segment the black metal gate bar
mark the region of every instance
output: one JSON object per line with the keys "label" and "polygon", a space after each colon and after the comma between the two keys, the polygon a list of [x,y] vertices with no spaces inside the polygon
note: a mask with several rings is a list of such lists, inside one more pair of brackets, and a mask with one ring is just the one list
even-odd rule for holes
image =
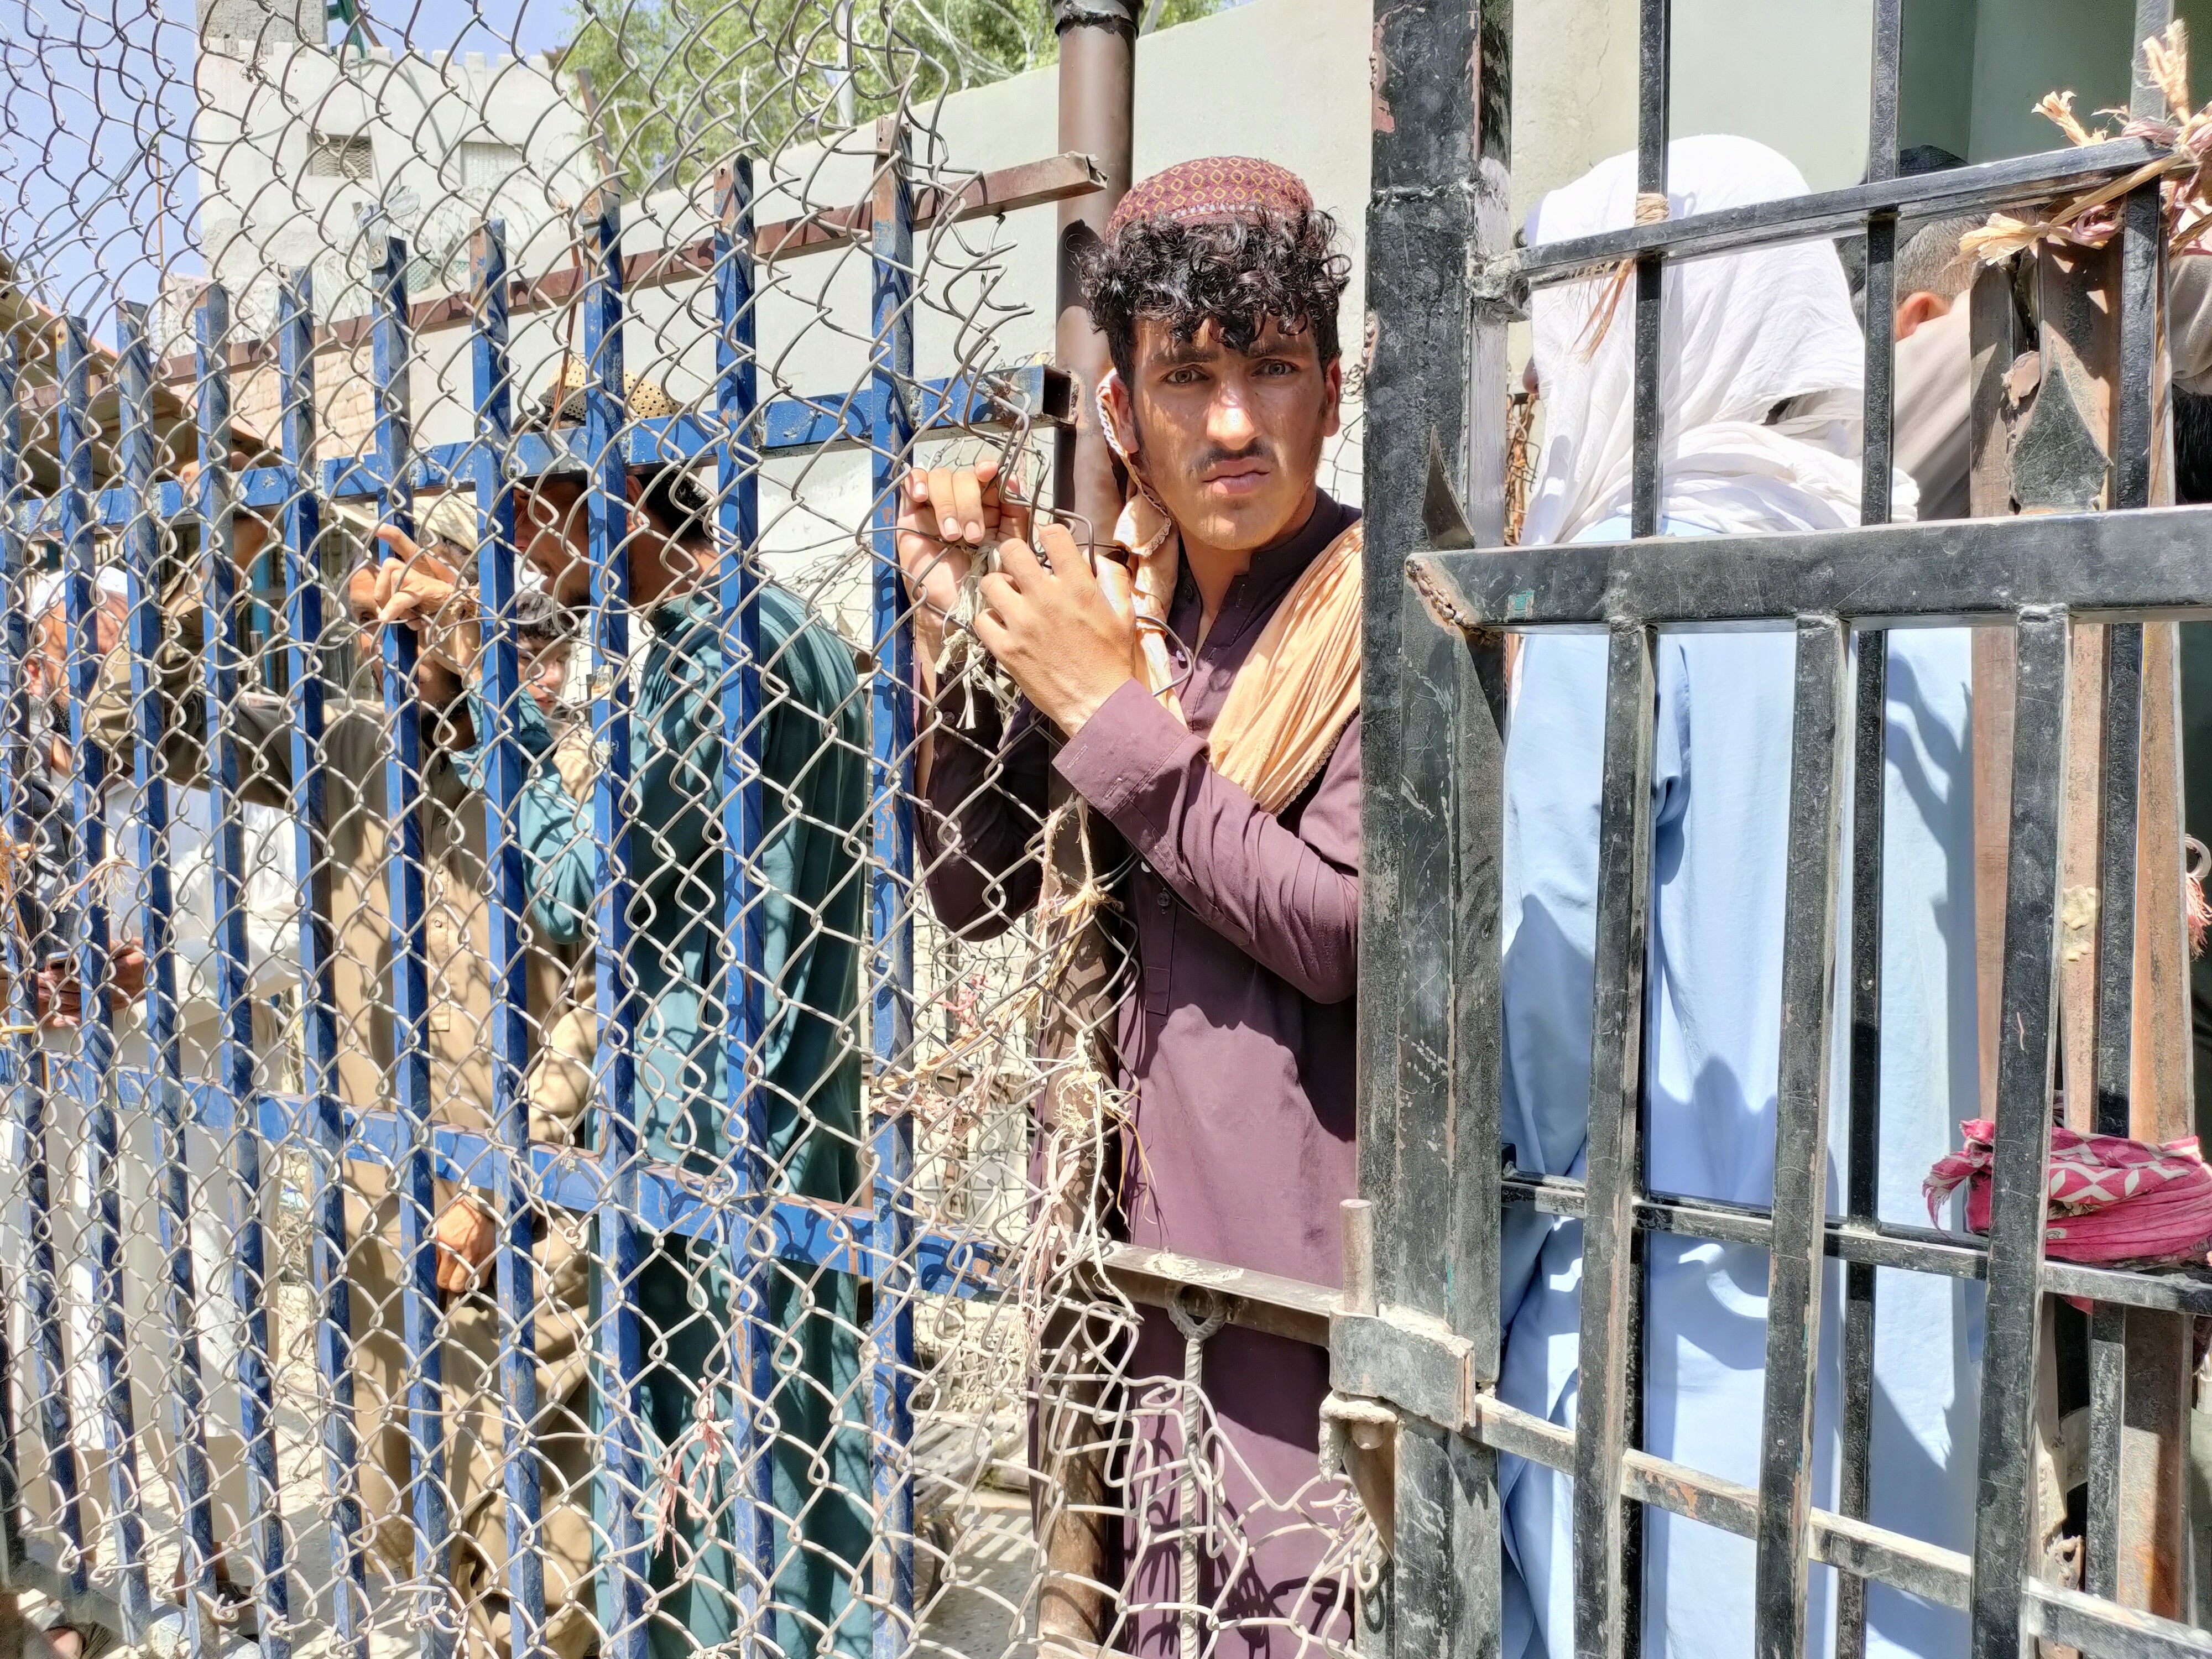
{"label": "black metal gate bar", "polygon": [[[1844,1183],[1845,1214],[1863,1224],[1878,1225],[1881,1103],[1881,1014],[1888,636],[1877,629],[1857,634],[1854,710],[1847,1163]],[[1877,1280],[1874,1265],[1853,1261],[1844,1269],[1841,1322],[1838,1510],[1863,1520],[1870,1504]],[[1864,331],[1861,519],[1867,525],[1886,525],[1891,518],[1894,352],[1892,330],[1872,325]],[[1867,179],[1870,184],[1897,175],[1903,0],[1875,0],[1873,21]],[[1878,319],[1893,314],[1897,216],[1887,211],[1872,216],[1866,224],[1863,316]],[[1838,1577],[1835,1613],[1837,1659],[1862,1659],[1865,1648],[1866,1588],[1863,1578],[1846,1573]]]}
{"label": "black metal gate bar", "polygon": [[1641,1519],[1620,1496],[1628,1437],[1628,1358],[1632,1333],[1631,1302],[1636,1294],[1633,1212],[1641,1186],[1642,1071],[1650,834],[1650,811],[1654,717],[1653,635],[1639,623],[1622,623],[1612,631],[1608,652],[1594,946],[1595,972],[1580,1334],[1581,1352],[1594,1358],[1583,1368],[1575,1429],[1574,1493],[1576,1536],[1574,1614],[1577,1654],[1612,1659],[1630,1650],[1632,1609],[1626,1552]]}
{"label": "black metal gate bar", "polygon": [[1760,1462],[1760,1503],[1755,1594],[1755,1651],[1764,1659],[1788,1659],[1803,1648],[1808,1567],[1806,1545],[1813,1484],[1813,1418],[1820,1323],[1838,864],[1845,747],[1853,729],[1845,719],[1844,628],[1832,616],[1798,618],[1784,912],[1790,921],[1784,945],[1781,1037]]}
{"label": "black metal gate bar", "polygon": [[[1681,544],[1664,541],[1546,548],[1539,554],[1441,552],[1416,556],[1415,574],[1465,625],[1609,625],[1617,640],[1663,617],[1718,626],[1829,612],[1885,628],[2009,607],[2019,619],[2020,657],[2005,1000],[2008,1041],[2002,1058],[1999,1205],[1987,1258],[1991,1311],[1985,1365],[1976,1611],[1978,1655],[2017,1650],[2025,1594],[2056,1608],[2087,1652],[2195,1651],[2196,1636],[2093,1597],[2052,1602],[2026,1579],[2039,1296],[2052,1291],[2185,1307],[2208,1287],[2197,1279],[2041,1263],[2043,1165],[2047,1152],[2057,935],[2056,902],[2070,620],[2063,590],[2082,593],[2100,614],[2136,617],[2202,611],[2212,590],[2212,514],[2187,508],[2125,514],[1895,526]],[[1918,1561],[1928,1547],[1864,1522],[1814,1516],[1805,1534],[1807,1554],[1893,1582],[1897,1563]],[[1638,1205],[1635,1223],[1771,1243],[1792,1207],[1781,1190],[1777,1215],[1652,1194]],[[1620,1491],[1726,1526],[1729,1495],[1706,1476],[1656,1468],[1642,1454],[1623,1453]],[[1849,1219],[1820,1226],[1826,1249],[1929,1255],[1896,1265],[1931,1266],[1938,1238]],[[1556,1464],[1537,1447],[1565,1432],[1480,1398],[1469,1408],[1475,1437]],[[1578,1197],[1594,1217],[1609,1195],[1598,1179],[1601,1121],[1593,1119],[1590,1184],[1515,1177],[1511,1190],[1570,1214]],[[1587,1233],[1586,1289],[1605,1282],[1600,1220]],[[1599,961],[1602,986],[1623,970],[1609,932]],[[1785,1500],[1770,1477],[1762,1527]],[[1953,1262],[1971,1271],[1980,1249],[1965,1243]],[[1844,1547],[1824,1543],[1850,1528]]]}
{"label": "black metal gate bar", "polygon": [[2120,138],[2074,149],[2047,152],[1761,202],[1495,253],[1470,280],[1475,299],[1517,298],[1529,289],[1605,275],[1623,260],[1662,248],[1672,259],[1704,257],[1777,243],[1862,234],[1869,217],[1881,212],[1909,213],[1916,216],[1946,216],[2047,199],[2054,196],[2091,190],[2161,159],[2166,152],[2147,138]]}
{"label": "black metal gate bar", "polygon": [[2012,804],[2008,874],[1997,1122],[1977,1483],[1972,1652],[1975,1659],[2018,1659],[2023,1580],[2027,1573],[2034,1485],[2033,1462],[2046,1166],[2051,1137],[2051,1071],[2056,1030],[2058,840],[2069,694],[2069,617],[2063,606],[2023,609],[2018,628]]}
{"label": "black metal gate bar", "polygon": [[[1376,1205],[1379,1302],[1447,1324],[1464,1344],[1453,1362],[1494,1377],[1498,1340],[1496,1274],[1471,1274],[1457,1255],[1414,1248],[1419,1217],[1449,1217],[1453,1239],[1496,1231],[1496,1052],[1457,1042],[1461,1011],[1497,1031],[1495,884],[1484,912],[1461,910],[1454,841],[1482,820],[1459,811],[1455,775],[1467,712],[1486,708],[1466,647],[1420,620],[1398,568],[1405,551],[1431,539],[1424,520],[1432,483],[1474,505],[1478,540],[1501,536],[1505,311],[1468,304],[1467,272],[1508,241],[1510,5],[1376,8],[1371,185],[1367,221],[1368,328],[1364,360],[1366,539],[1364,655],[1393,665],[1363,693],[1363,766],[1394,785],[1364,792],[1360,997],[1360,1192]],[[1393,1564],[1384,1595],[1362,1600],[1362,1645],[1414,1659],[1462,1649],[1463,1632],[1498,1628],[1498,1535],[1493,1462],[1486,1447],[1454,1437],[1456,1422],[1405,1419],[1397,1439]],[[1470,934],[1483,939],[1476,975],[1455,975]]]}

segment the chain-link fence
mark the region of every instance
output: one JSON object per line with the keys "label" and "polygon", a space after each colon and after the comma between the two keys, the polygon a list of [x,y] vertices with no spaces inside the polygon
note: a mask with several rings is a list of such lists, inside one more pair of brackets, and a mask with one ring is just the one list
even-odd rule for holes
{"label": "chain-link fence", "polygon": [[[1272,1490],[1211,1421],[1200,1358],[1225,1316],[1321,1332],[1326,1312],[1235,1303],[1115,1242],[1121,1103],[1064,988],[1115,923],[1116,866],[988,767],[1018,834],[946,927],[927,896],[976,857],[917,793],[919,706],[895,526],[910,466],[986,454],[1036,490],[1068,382],[1012,349],[1016,209],[1096,188],[1085,157],[975,171],[941,119],[949,94],[1048,55],[1051,29],[1031,0],[684,0],[546,17],[205,0],[194,18],[68,6],[6,42],[0,553],[5,566],[6,1127],[0,1234],[8,1320],[0,1509],[15,1577],[160,1650],[519,1655],[1026,1653],[1058,1573],[1104,1600],[1109,1647],[1190,1654],[1237,1633],[1273,1652],[1342,1645],[1373,1536],[1340,1481]],[[971,713],[1007,693],[957,633],[945,666]],[[1139,1363],[1148,1327],[1178,1358]]]}

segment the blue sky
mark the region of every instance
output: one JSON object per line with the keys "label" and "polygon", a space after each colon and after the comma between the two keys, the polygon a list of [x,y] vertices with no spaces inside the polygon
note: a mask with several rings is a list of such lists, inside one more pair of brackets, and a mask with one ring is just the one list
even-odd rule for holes
{"label": "blue sky", "polygon": [[[190,273],[201,268],[185,238],[195,196],[188,142],[195,101],[191,77],[196,37],[193,0],[0,0],[0,253],[18,262],[20,279],[43,304],[88,315],[101,337],[112,339],[112,298],[151,301],[158,267]],[[531,54],[564,43],[572,26],[565,0],[483,0],[466,7],[440,0],[409,5],[371,3],[367,18],[380,40],[453,50]]]}

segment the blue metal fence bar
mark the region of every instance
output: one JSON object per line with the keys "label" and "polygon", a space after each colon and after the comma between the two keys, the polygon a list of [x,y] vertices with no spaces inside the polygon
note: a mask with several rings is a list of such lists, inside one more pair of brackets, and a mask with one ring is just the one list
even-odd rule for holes
{"label": "blue metal fence bar", "polygon": [[366,1560],[360,1504],[343,1165],[346,1128],[339,1089],[332,889],[325,759],[327,688],[324,670],[325,598],[317,562],[322,508],[313,490],[314,432],[313,274],[304,267],[289,273],[279,294],[280,453],[289,483],[282,515],[291,725],[291,806],[300,888],[301,1013],[306,1108],[300,1141],[311,1151],[310,1205],[312,1274],[318,1306],[316,1359],[330,1405],[321,1426],[331,1518],[333,1629],[340,1651],[368,1659]]}
{"label": "blue metal fence bar", "polygon": [[[169,1409],[178,1463],[173,1472],[182,1543],[179,1577],[198,1590],[198,1609],[211,1607],[216,1582],[211,1478],[205,1447],[205,1391],[196,1314],[200,1287],[194,1262],[181,1048],[179,1036],[169,795],[164,758],[167,722],[154,668],[161,642],[160,526],[148,509],[134,517],[122,535],[128,584],[128,630],[132,706],[134,810],[133,862],[140,894],[141,945],[146,962],[144,1012],[149,1071],[143,1090],[120,1089],[122,1099],[139,1098],[155,1131],[157,1152],[157,1223],[161,1255],[165,1322],[174,1359]],[[118,307],[119,458],[129,491],[143,501],[151,486],[155,462],[152,412],[154,364],[144,307],[126,302]],[[211,1634],[196,1612],[189,1628],[195,1659],[211,1656]]]}
{"label": "blue metal fence bar", "polygon": [[914,434],[902,392],[913,378],[911,195],[907,177],[908,134],[894,117],[878,125],[871,259],[874,354],[872,384],[877,422],[871,434],[873,667],[871,673],[870,1027],[875,1065],[872,1090],[876,1248],[894,1265],[876,1284],[872,1311],[871,1455],[876,1525],[874,1652],[878,1659],[893,1659],[905,1650],[912,1632],[913,1518],[911,1389],[915,1364],[913,1280],[902,1269],[912,1243],[912,1119],[903,1109],[884,1110],[885,1082],[907,1059],[912,1039],[913,955],[913,832],[907,779],[913,743],[912,643],[897,564],[896,526],[903,475],[911,464]]}
{"label": "blue metal fence bar", "polygon": [[[422,1659],[447,1659],[457,1635],[450,1606],[434,1589],[447,1571],[452,1521],[446,1483],[439,1296],[435,1278],[434,1194],[428,1146],[432,1118],[428,1050],[426,860],[421,707],[416,686],[418,646],[412,628],[386,627],[381,644],[387,750],[384,792],[392,945],[396,1097],[406,1139],[396,1169],[403,1337],[408,1364],[408,1431],[415,1533],[418,1644]],[[379,520],[410,536],[415,528],[406,463],[410,442],[410,350],[404,244],[387,236],[372,274],[375,313],[371,354],[375,445],[385,486],[378,494]]]}
{"label": "blue metal fence bar", "polygon": [[[847,1206],[786,1196],[764,1203],[760,1220],[774,1232],[770,1255],[802,1269],[825,1268],[878,1280],[895,1269],[888,1252],[878,1247],[872,1206]],[[737,1222],[730,1206],[702,1187],[696,1176],[640,1159],[635,1222],[647,1231],[712,1240]],[[906,1267],[921,1291],[967,1297],[996,1295],[1003,1254],[1001,1244],[988,1234],[961,1235],[923,1231],[913,1236]],[[592,1215],[605,1201],[614,1179],[605,1162],[564,1146],[534,1144],[531,1150],[531,1190],[538,1203],[577,1215]],[[495,1191],[488,1172],[503,1154],[485,1137],[440,1124],[433,1127],[429,1152],[435,1176],[488,1193]],[[398,1164],[408,1141],[396,1113],[348,1110],[347,1157],[390,1168]],[[264,1139],[274,1141],[298,1134],[309,1103],[301,1097],[264,1092],[258,1100]],[[223,1133],[233,1121],[228,1106],[205,1085],[187,1085],[198,1118],[214,1133]],[[2212,1315],[2212,1293],[2201,1310]]]}
{"label": "blue metal fence bar", "polygon": [[[913,422],[917,432],[942,434],[990,429],[1066,418],[1067,382],[1060,372],[1034,365],[911,383]],[[872,387],[854,393],[774,399],[759,410],[757,449],[764,455],[823,452],[865,444],[882,416]],[[626,429],[622,449],[632,467],[712,457],[720,442],[720,422],[680,416],[635,421]],[[569,426],[519,434],[513,441],[511,477],[522,478],[588,463],[583,428]],[[410,459],[408,483],[416,492],[465,485],[474,478],[476,446],[469,441],[422,447]],[[375,452],[321,462],[322,494],[333,499],[359,500],[377,495],[386,476]],[[236,479],[241,505],[277,507],[288,498],[287,471],[280,466],[246,469]],[[23,534],[53,534],[51,503],[33,496],[19,505],[17,524]],[[128,491],[114,489],[100,494],[96,505],[103,527],[125,525],[135,508]],[[153,508],[161,518],[173,519],[190,510],[179,484],[155,485]]]}
{"label": "blue metal fence bar", "polygon": [[[20,851],[10,866],[21,871],[35,831],[25,810],[20,776],[30,757],[27,740],[28,708],[21,672],[26,639],[21,587],[26,567],[17,510],[20,416],[15,400],[17,339],[12,333],[0,346],[0,827]],[[0,1088],[7,1092],[7,1121],[19,1123],[18,1097],[31,1085],[33,1056],[36,1054],[34,973],[39,963],[26,945],[31,938],[34,896],[23,876],[16,877],[17,891],[0,894],[0,906],[15,925],[0,930],[0,963],[5,963],[4,1032],[0,1034]],[[23,1559],[21,1530],[23,1417],[18,1413],[18,1375],[9,1309],[27,1288],[18,1279],[21,1263],[0,1267],[0,1583],[13,1583],[15,1567]]]}
{"label": "blue metal fence bar", "polygon": [[[88,1589],[78,1464],[65,1374],[54,1253],[46,1129],[48,1068],[38,1041],[34,976],[45,964],[27,951],[39,902],[29,859],[44,832],[29,811],[28,778],[44,762],[37,750],[24,668],[30,651],[27,607],[28,562],[23,538],[11,529],[0,536],[0,558],[6,582],[4,638],[7,739],[0,779],[9,836],[24,853],[15,863],[26,886],[15,895],[20,929],[8,931],[10,1081],[24,1182],[24,1284],[9,1288],[23,1304],[29,1341],[27,1408],[36,1413],[52,1490],[50,1498],[62,1536],[63,1569],[72,1594]],[[23,434],[19,393],[22,336],[11,332],[0,361],[0,491],[12,527],[21,483]]]}
{"label": "blue metal fence bar", "polygon": [[629,524],[625,457],[619,442],[625,420],[622,329],[623,316],[618,198],[610,183],[586,204],[592,269],[583,305],[587,529],[592,580],[593,726],[600,756],[592,801],[599,863],[595,988],[601,1035],[593,1096],[600,1103],[605,1179],[597,1214],[600,1289],[594,1303],[602,1392],[602,1490],[611,1571],[603,1600],[603,1650],[609,1659],[647,1659],[647,1597],[651,1549],[642,1512],[647,1473],[643,1439],[643,1334],[638,1299],[642,1257],[638,1218],[641,1161],[636,1115],[635,976],[630,961],[635,881],[629,810],[633,766],[629,647]]}
{"label": "blue metal fence bar", "polygon": [[741,1212],[743,1224],[727,1232],[732,1282],[740,1287],[732,1333],[732,1361],[741,1398],[732,1414],[742,1490],[734,1502],[734,1546],[745,1574],[740,1587],[740,1630],[758,1631],[759,1601],[773,1567],[772,1465],[756,1420],[774,1395],[774,1335],[766,1328],[771,1261],[762,1250],[758,1219],[769,1187],[767,1100],[753,1070],[753,1057],[765,1021],[764,915],[755,865],[763,825],[760,635],[755,552],[758,534],[757,367],[753,259],[753,187],[750,158],[740,156],[720,178],[714,270],[718,413],[722,428],[717,459],[720,629],[725,671],[720,696],[726,966],[723,1006],[727,1024],[725,1067],[733,1127],[741,1127],[738,1176],[750,1201]]}
{"label": "blue metal fence bar", "polygon": [[486,782],[488,943],[496,1003],[493,1012],[492,1122],[504,1153],[493,1164],[499,1233],[497,1262],[511,1646],[517,1656],[538,1654],[545,1619],[543,1559],[538,1548],[542,1494],[535,1431],[538,1413],[529,1106],[523,1084],[529,1057],[528,978],[524,926],[526,886],[516,813],[522,784],[522,754],[515,732],[520,683],[515,624],[515,504],[505,470],[513,434],[513,395],[509,361],[508,272],[503,221],[492,221],[477,231],[473,273],[477,310],[471,350],[477,446],[478,576],[483,598],[484,702],[490,713]]}
{"label": "blue metal fence bar", "polygon": [[76,830],[72,874],[80,907],[76,949],[82,1048],[69,1074],[81,1107],[89,1164],[91,1263],[95,1278],[94,1319],[112,1524],[120,1575],[119,1601],[129,1640],[142,1640],[150,1613],[139,1493],[136,1429],[123,1310],[119,1139],[112,980],[106,809],[107,769],[105,751],[88,737],[88,715],[102,658],[97,637],[97,581],[92,502],[94,425],[89,408],[89,334],[84,320],[72,316],[57,326],[57,370],[63,389],[58,431],[64,564],[63,586],[69,632],[67,668]]}
{"label": "blue metal fence bar", "polygon": [[[204,627],[204,672],[207,751],[205,774],[213,834],[211,880],[220,1031],[216,1068],[222,1093],[241,1105],[254,1097],[256,1066],[245,902],[246,875],[239,752],[228,715],[240,689],[241,667],[236,646],[238,586],[231,469],[231,396],[228,362],[230,310],[227,290],[210,283],[196,312],[199,495]],[[228,1144],[240,1211],[231,1269],[232,1295],[243,1338],[236,1356],[241,1427],[246,1441],[252,1548],[261,1615],[260,1644],[266,1659],[283,1659],[289,1654],[289,1594],[275,1442],[273,1389],[267,1314],[262,1134],[257,1115],[234,1125]]]}

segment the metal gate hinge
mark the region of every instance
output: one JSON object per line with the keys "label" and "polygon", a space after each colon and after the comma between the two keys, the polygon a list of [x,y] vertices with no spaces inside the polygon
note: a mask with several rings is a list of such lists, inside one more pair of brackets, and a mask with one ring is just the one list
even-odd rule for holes
{"label": "metal gate hinge", "polygon": [[1471,1419],[1473,1345],[1431,1316],[1404,1309],[1389,1308],[1373,1315],[1336,1313],[1331,1316],[1331,1385],[1338,1394],[1376,1398],[1449,1431],[1462,1428]]}

